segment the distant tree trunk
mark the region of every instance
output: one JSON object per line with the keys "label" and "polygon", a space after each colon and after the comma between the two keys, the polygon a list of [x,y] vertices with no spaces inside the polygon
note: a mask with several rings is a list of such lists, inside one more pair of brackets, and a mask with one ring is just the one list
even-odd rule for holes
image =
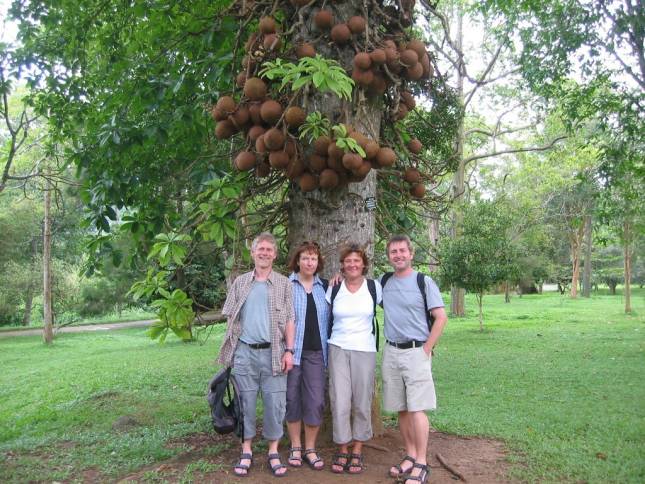
{"label": "distant tree trunk", "polygon": [[538,285],[538,294],[542,294],[543,292],[543,284],[544,284],[543,282],[539,282]]}
{"label": "distant tree trunk", "polygon": [[49,181],[45,181],[45,186],[43,240],[43,304],[44,318],[43,339],[46,344],[51,344],[53,341],[53,322],[51,280],[51,216],[50,212],[51,208],[51,185]]}
{"label": "distant tree trunk", "polygon": [[585,223],[570,233],[570,245],[572,265],[571,298],[577,298],[580,268],[580,256]]}
{"label": "distant tree trunk", "polygon": [[24,300],[25,300],[25,308],[22,321],[22,326],[29,326],[31,319],[31,315],[33,307],[34,288],[31,282],[27,287]]}
{"label": "distant tree trunk", "polygon": [[610,292],[611,295],[615,295],[616,293],[617,282],[613,281],[608,281],[610,282],[607,282]]}
{"label": "distant tree trunk", "polygon": [[483,291],[476,294],[476,298],[478,302],[479,312],[479,320],[480,332],[483,332],[483,312],[482,308],[483,304],[483,298],[484,294]]}
{"label": "distant tree trunk", "polygon": [[624,265],[624,289],[625,313],[631,313],[631,268],[632,246],[632,238],[630,221],[626,220],[623,225]]}
{"label": "distant tree trunk", "polygon": [[509,281],[505,281],[504,285],[505,297],[505,303],[510,303],[511,299],[510,294],[510,283]]}
{"label": "distant tree trunk", "polygon": [[431,254],[431,260],[429,264],[429,272],[432,273],[438,269],[439,265],[436,260],[437,247],[439,242],[439,219],[433,217],[429,224],[429,239],[431,246],[433,250],[433,254]]}
{"label": "distant tree trunk", "polygon": [[[452,221],[453,225],[451,230],[453,237],[459,236],[462,219],[461,206],[463,202],[465,189],[465,177],[464,146],[465,138],[464,121],[463,117],[460,121],[457,137],[455,154],[459,161],[458,167],[453,178],[453,193],[454,205]],[[465,290],[456,286],[451,286],[451,315],[456,316],[465,316]],[[462,52],[463,36],[463,11],[458,3],[457,10],[457,24],[455,40],[456,46]],[[464,100],[464,60],[459,58],[457,73],[457,93],[463,105]]]}

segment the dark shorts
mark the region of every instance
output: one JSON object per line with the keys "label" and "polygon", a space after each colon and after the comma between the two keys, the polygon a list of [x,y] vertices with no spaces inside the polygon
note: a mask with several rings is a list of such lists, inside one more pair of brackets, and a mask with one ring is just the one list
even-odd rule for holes
{"label": "dark shorts", "polygon": [[287,403],[286,418],[287,422],[296,422],[302,420],[306,425],[317,426],[321,425],[324,406],[325,372],[322,350],[314,351],[303,350],[299,366],[295,365],[288,374],[286,399]]}

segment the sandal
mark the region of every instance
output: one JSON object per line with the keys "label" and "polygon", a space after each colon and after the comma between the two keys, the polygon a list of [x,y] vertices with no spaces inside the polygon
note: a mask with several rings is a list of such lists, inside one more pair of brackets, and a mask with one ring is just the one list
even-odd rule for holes
{"label": "sandal", "polygon": [[[340,474],[344,472],[347,468],[349,460],[349,454],[345,453],[339,453],[334,454],[332,462],[332,466],[331,471],[334,473]],[[342,468],[339,470],[334,469],[334,465]],[[345,462],[341,462],[341,458],[345,460]]]}
{"label": "sandal", "polygon": [[[244,477],[248,476],[253,460],[252,454],[246,453],[241,453],[239,458],[239,462],[233,467],[233,472],[236,476],[240,477]],[[249,465],[243,464],[240,462],[243,460],[248,460],[250,461]],[[243,470],[245,472],[239,472]]]}
{"label": "sandal", "polygon": [[[350,456],[350,460],[347,465],[346,472],[350,474],[361,474],[364,469],[363,458],[363,454],[359,454],[352,453]],[[351,468],[357,468],[357,471],[352,471]]]}
{"label": "sandal", "polygon": [[[400,464],[397,464],[391,467],[388,473],[390,477],[394,478],[398,478],[411,472],[416,461],[412,456],[406,455],[402,460]],[[408,468],[404,470],[402,467],[402,464],[407,461],[413,464]],[[392,469],[395,469],[399,472],[397,473],[392,472]]]}
{"label": "sandal", "polygon": [[[289,449],[289,453],[288,462],[289,466],[296,468],[302,467],[302,454],[303,448],[301,447],[292,447]],[[295,456],[293,452],[298,452],[302,453],[300,457]],[[292,463],[292,461],[295,461],[296,463]]]}
{"label": "sandal", "polygon": [[426,484],[430,473],[430,469],[427,464],[423,464],[415,463],[412,468],[417,468],[421,469],[421,470],[418,476],[413,476],[411,475],[407,476],[403,482],[406,483],[409,481],[419,482],[421,484]]}
{"label": "sandal", "polygon": [[[267,465],[274,477],[283,477],[287,474],[286,470],[288,466],[286,466],[280,462],[280,456],[277,452],[273,454],[268,454]],[[279,463],[274,465],[270,465],[272,460],[278,460]],[[276,472],[283,468],[285,469],[285,473],[278,473]]]}
{"label": "sandal", "polygon": [[[324,469],[324,462],[318,455],[316,449],[313,448],[305,450],[304,455],[304,460],[309,466],[313,470],[318,471]],[[307,456],[310,454],[316,454],[316,459],[311,459]],[[321,465],[315,465],[320,464]]]}

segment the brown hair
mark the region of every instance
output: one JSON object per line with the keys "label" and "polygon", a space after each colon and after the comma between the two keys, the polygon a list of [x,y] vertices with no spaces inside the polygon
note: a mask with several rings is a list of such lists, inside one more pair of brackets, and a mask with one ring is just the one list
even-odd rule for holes
{"label": "brown hair", "polygon": [[341,264],[341,273],[342,271],[342,264],[347,256],[348,256],[352,253],[356,253],[362,258],[364,267],[362,272],[364,276],[368,271],[369,261],[365,249],[358,244],[354,243],[349,244],[341,248],[339,260]]}
{"label": "brown hair", "polygon": [[318,243],[314,241],[303,241],[295,250],[292,254],[289,261],[288,265],[288,269],[293,272],[299,272],[299,261],[300,255],[304,252],[308,252],[315,253],[318,257],[318,263],[316,273],[322,271],[324,267],[324,260]]}
{"label": "brown hair", "polygon": [[402,242],[406,242],[407,245],[410,252],[413,252],[413,249],[412,244],[410,239],[407,235],[401,234],[397,234],[390,237],[387,243],[386,250],[387,253],[389,253],[389,248],[392,243]]}

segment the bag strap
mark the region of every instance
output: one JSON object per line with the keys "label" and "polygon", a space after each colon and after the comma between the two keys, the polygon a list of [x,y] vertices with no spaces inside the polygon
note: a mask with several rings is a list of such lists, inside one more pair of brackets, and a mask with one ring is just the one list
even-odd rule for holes
{"label": "bag strap", "polygon": [[423,298],[424,312],[425,313],[428,326],[429,333],[431,332],[432,326],[434,322],[434,318],[431,313],[427,308],[427,301],[426,292],[425,277],[426,277],[423,273],[419,272],[417,274],[417,284],[421,293]]}
{"label": "bag strap", "polygon": [[367,279],[367,283],[368,289],[373,300],[373,317],[372,332],[375,336],[376,342],[376,350],[379,351],[379,337],[378,322],[376,316],[377,297],[376,290],[376,282],[372,279]]}

